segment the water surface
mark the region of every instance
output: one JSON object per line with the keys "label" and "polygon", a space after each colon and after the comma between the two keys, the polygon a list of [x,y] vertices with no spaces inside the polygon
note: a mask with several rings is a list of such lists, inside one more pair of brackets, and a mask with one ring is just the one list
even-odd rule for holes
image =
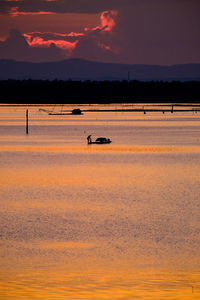
{"label": "water surface", "polygon": [[[200,299],[200,265],[199,261],[200,245],[200,179],[199,175],[200,163],[200,121],[199,114],[187,113],[151,113],[147,114],[126,112],[89,112],[79,116],[51,116],[35,107],[29,107],[29,135],[25,134],[25,107],[0,107],[0,226],[0,299],[154,299]],[[86,145],[86,138],[90,133],[93,137],[104,136],[111,138],[113,143],[109,145]]]}

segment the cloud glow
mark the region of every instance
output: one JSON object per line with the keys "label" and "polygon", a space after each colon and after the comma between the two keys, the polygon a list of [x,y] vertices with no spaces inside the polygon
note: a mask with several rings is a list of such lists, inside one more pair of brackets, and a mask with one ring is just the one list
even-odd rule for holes
{"label": "cloud glow", "polygon": [[53,12],[44,11],[34,12],[27,12],[19,11],[19,7],[15,6],[17,7],[12,7],[9,12],[9,15],[12,17],[16,17],[22,15],[45,15],[56,14]]}
{"label": "cloud glow", "polygon": [[103,31],[112,31],[116,24],[115,19],[118,14],[118,11],[114,10],[110,11],[106,11],[102,12],[100,18],[101,24],[93,28],[84,27],[84,31],[94,31],[98,30]]}
{"label": "cloud glow", "polygon": [[111,10],[113,11],[104,11],[101,15],[101,26],[104,31],[110,31],[114,28],[116,24],[115,22],[115,18],[118,14],[119,13],[115,10]]}
{"label": "cloud glow", "polygon": [[27,34],[24,34],[24,36],[26,39],[30,47],[48,47],[52,46],[52,44],[61,49],[65,51],[65,55],[68,56],[70,56],[71,55],[74,48],[75,48],[78,41],[72,42],[67,41],[63,40],[55,40],[57,39],[46,40],[46,41],[42,38],[37,36],[37,37],[32,38],[32,36]]}
{"label": "cloud glow", "polygon": [[30,39],[34,37],[35,36],[49,35],[57,37],[77,37],[84,36],[84,33],[75,33],[77,32],[64,33],[48,32],[41,32],[37,31],[39,32],[31,32],[23,35],[27,38]]}
{"label": "cloud glow", "polygon": [[[112,10],[114,11],[105,11],[101,13],[100,18],[100,25],[90,28],[85,27],[82,32],[57,33],[55,32],[31,32],[23,34],[27,42],[30,47],[43,47],[41,48],[50,47],[53,43],[57,47],[65,52],[65,56],[71,56],[74,50],[81,39],[88,38],[94,38],[93,33],[97,33],[101,34],[101,38],[102,40],[105,34],[111,33],[116,24],[115,19],[119,12]],[[97,39],[96,45],[100,48],[114,53],[110,45],[101,41],[98,41],[99,36],[94,37]],[[18,12],[18,8],[14,7],[12,11],[12,16],[18,16],[19,13],[24,15],[29,14],[43,14],[44,12],[30,13]],[[47,12],[44,13],[47,14]]]}

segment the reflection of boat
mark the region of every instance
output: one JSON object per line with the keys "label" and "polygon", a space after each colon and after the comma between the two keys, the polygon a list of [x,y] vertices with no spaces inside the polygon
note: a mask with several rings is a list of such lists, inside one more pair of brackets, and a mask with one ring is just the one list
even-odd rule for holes
{"label": "reflection of boat", "polygon": [[87,141],[88,139],[88,144],[110,144],[112,142],[109,138],[101,137],[97,138],[94,142],[92,141],[91,136],[88,136]]}

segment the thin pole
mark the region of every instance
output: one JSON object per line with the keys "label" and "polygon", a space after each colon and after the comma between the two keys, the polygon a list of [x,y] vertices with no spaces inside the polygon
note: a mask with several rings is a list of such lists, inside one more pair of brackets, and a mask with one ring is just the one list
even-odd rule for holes
{"label": "thin pole", "polygon": [[26,111],[26,134],[30,133],[28,131],[28,108]]}

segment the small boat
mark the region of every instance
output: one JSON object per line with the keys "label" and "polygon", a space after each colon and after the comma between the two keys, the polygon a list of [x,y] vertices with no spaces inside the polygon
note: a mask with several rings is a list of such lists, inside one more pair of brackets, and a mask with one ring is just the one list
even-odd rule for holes
{"label": "small boat", "polygon": [[102,137],[100,137],[96,139],[94,143],[93,141],[92,143],[99,144],[110,144],[112,141],[108,138]]}
{"label": "small boat", "polygon": [[81,110],[79,108],[77,109],[73,109],[72,111],[72,115],[82,115],[83,114]]}
{"label": "small boat", "polygon": [[101,137],[97,138],[94,142],[92,141],[91,136],[88,136],[87,138],[88,144],[110,144],[112,142],[109,138]]}

